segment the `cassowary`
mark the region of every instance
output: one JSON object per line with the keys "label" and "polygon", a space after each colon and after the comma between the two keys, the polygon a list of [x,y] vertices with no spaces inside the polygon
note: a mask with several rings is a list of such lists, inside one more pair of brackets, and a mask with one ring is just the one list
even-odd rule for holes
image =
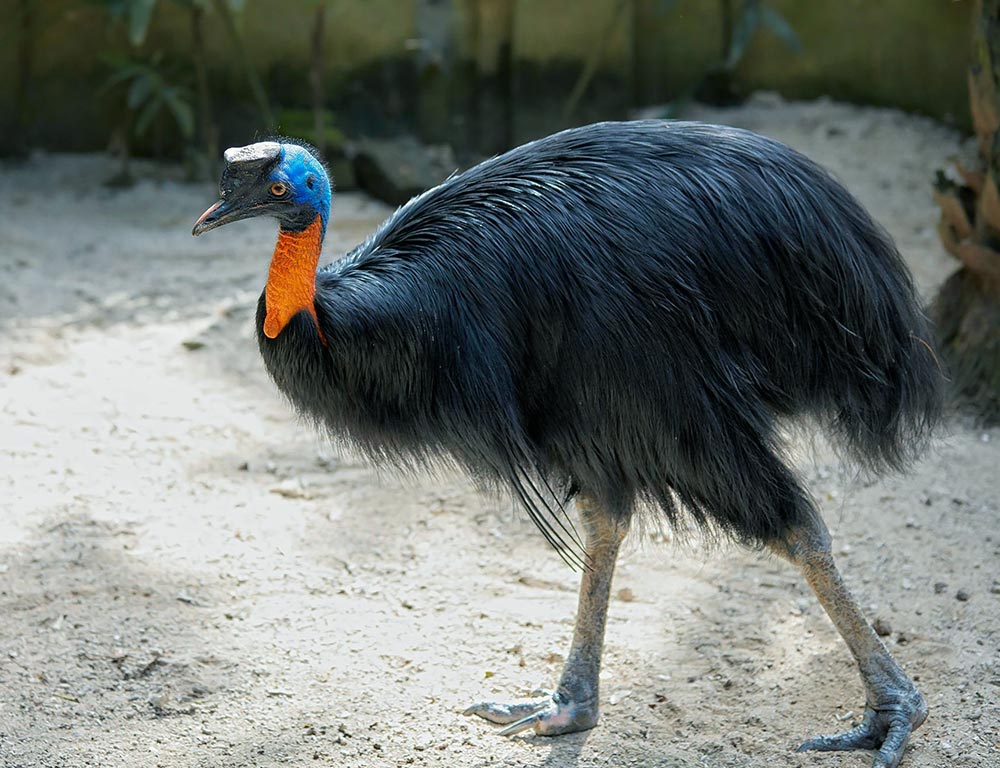
{"label": "cassowary", "polygon": [[[609,593],[617,552],[634,514],[657,516],[682,529],[687,522],[748,545],[767,548],[798,566],[848,645],[865,680],[866,706],[862,724],[845,734],[807,740],[803,750],[876,749],[875,766],[897,766],[911,732],[927,717],[926,701],[872,630],[833,564],[829,535],[811,498],[783,456],[778,424],[805,416],[822,426],[849,457],[871,471],[901,468],[917,453],[940,411],[942,382],[910,276],[889,237],[838,182],[811,161],[778,142],[738,129],[688,122],[641,121],[590,125],[534,141],[458,174],[400,207],[370,238],[341,259],[317,271],[331,206],[331,186],[322,161],[308,145],[282,139],[226,150],[220,200],[195,223],[194,235],[246,217],[277,217],[280,230],[256,319],[260,351],[273,381],[300,413],[378,461],[415,467],[446,460],[485,484],[507,488],[562,555],[583,570],[575,636],[556,692],[540,704],[479,704],[468,710],[517,733],[530,728],[547,736],[592,728],[598,720],[598,679]],[[582,542],[563,510],[573,498],[582,521]]]}

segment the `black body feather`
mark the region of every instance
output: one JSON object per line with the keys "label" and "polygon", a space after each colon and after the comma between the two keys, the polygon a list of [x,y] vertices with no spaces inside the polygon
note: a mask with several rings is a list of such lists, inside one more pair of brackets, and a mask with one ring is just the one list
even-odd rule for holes
{"label": "black body feather", "polygon": [[874,470],[901,467],[916,452],[940,411],[942,380],[910,277],[889,237],[830,174],[786,146],[747,131],[694,123],[647,121],[599,124],[567,131],[517,148],[447,180],[400,208],[364,244],[316,274],[316,313],[327,344],[321,343],[311,317],[301,312],[273,341],[262,334],[264,297],[257,314],[259,345],[271,377],[301,412],[378,459],[409,466],[451,458],[476,477],[511,489],[553,543],[569,538],[555,501],[585,491],[613,514],[628,515],[640,504],[676,520],[683,507],[697,523],[755,545],[772,540],[814,512],[809,497],[782,458],[774,424],[779,417],[816,416],[858,462]]}

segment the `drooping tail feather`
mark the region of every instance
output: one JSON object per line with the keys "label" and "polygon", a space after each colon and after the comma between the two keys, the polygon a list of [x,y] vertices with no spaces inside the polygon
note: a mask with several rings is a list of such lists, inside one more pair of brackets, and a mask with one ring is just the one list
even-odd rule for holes
{"label": "drooping tail feather", "polygon": [[942,412],[945,375],[932,346],[934,338],[911,277],[891,239],[854,200],[843,194],[832,194],[851,232],[837,246],[848,251],[844,262],[850,265],[840,289],[843,331],[839,336],[841,342],[828,357],[830,378],[837,382],[827,390],[833,407],[829,409],[831,433],[857,464],[873,472],[904,468],[921,452]]}

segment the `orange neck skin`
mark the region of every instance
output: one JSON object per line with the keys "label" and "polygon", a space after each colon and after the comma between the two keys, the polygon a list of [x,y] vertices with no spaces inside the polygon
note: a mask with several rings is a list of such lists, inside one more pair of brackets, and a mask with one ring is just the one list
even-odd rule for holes
{"label": "orange neck skin", "polygon": [[316,272],[322,245],[323,233],[321,217],[317,216],[310,226],[300,232],[280,232],[270,266],[265,292],[266,316],[263,327],[264,334],[271,339],[276,338],[295,315],[304,310],[310,313],[322,339],[314,304]]}

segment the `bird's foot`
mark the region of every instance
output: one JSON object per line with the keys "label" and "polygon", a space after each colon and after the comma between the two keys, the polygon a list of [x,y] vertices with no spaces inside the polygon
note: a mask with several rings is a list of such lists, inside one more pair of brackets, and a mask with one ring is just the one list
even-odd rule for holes
{"label": "bird's foot", "polygon": [[477,703],[464,711],[465,715],[477,715],[491,722],[507,726],[499,732],[504,736],[512,736],[532,728],[540,735],[551,736],[586,730],[594,727],[597,723],[599,715],[597,701],[579,702],[570,700],[558,692],[541,701],[512,704],[503,704],[488,702]]}
{"label": "bird's foot", "polygon": [[802,744],[796,751],[808,751],[878,750],[873,763],[873,768],[897,768],[902,757],[911,733],[923,723],[927,715],[927,705],[922,695],[912,685],[910,689],[882,697],[876,704],[867,706],[861,724],[855,728],[842,734],[811,739]]}

